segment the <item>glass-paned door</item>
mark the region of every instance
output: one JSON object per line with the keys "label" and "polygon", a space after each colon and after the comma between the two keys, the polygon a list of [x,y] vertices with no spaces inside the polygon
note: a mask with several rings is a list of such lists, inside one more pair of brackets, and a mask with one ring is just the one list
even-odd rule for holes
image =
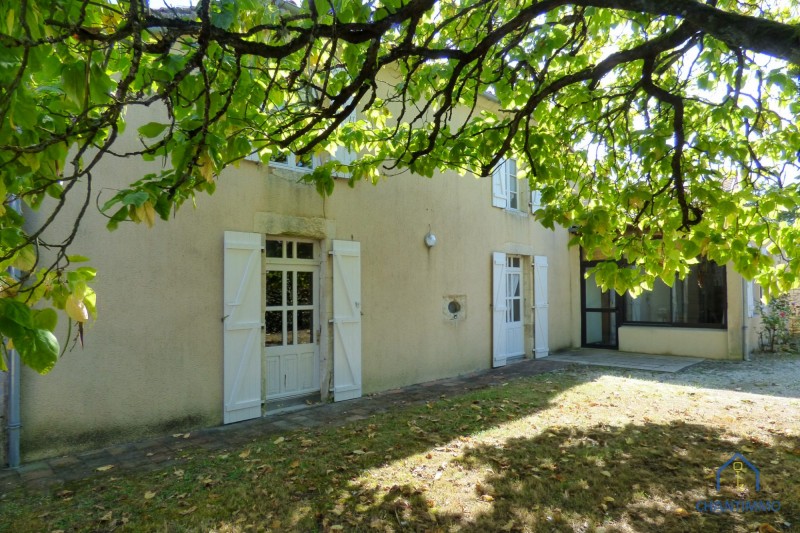
{"label": "glass-paned door", "polygon": [[521,256],[507,256],[506,261],[506,312],[505,325],[507,356],[512,357],[524,355],[524,331],[522,311],[523,299]]}
{"label": "glass-paned door", "polygon": [[618,340],[619,298],[614,290],[604,291],[597,285],[594,275],[585,276],[586,271],[594,265],[590,263],[584,263],[581,268],[582,292],[582,345],[588,347],[618,348]]}
{"label": "glass-paned door", "polygon": [[319,352],[317,339],[319,315],[318,296],[319,265],[317,257],[317,245],[313,242],[267,238],[265,250],[266,256],[266,303],[264,344],[265,348],[264,380],[267,400],[307,394],[319,391]]}

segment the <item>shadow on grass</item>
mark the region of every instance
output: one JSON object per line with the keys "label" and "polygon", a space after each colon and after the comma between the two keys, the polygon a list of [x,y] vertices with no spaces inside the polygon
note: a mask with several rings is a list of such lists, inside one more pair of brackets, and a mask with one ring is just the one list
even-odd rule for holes
{"label": "shadow on grass", "polygon": [[[645,531],[730,531],[753,522],[800,524],[799,457],[785,450],[800,450],[798,438],[773,447],[727,438],[720,429],[685,424],[596,427],[585,430],[553,427],[525,436],[502,436],[494,446],[476,438],[558,404],[555,395],[583,382],[567,375],[544,375],[411,407],[404,407],[343,427],[293,432],[255,439],[248,446],[211,453],[189,449],[186,463],[163,471],[82,481],[46,496],[18,493],[9,500],[0,500],[0,530],[20,532],[50,530],[111,530],[122,526],[135,531],[215,530],[233,532],[255,530],[296,531],[433,531],[454,528],[478,531],[590,531],[601,525]],[[781,500],[780,513],[756,516],[740,514],[702,515],[693,508],[698,499],[721,499],[714,489],[713,471],[738,450],[761,469],[762,492],[744,498]],[[418,467],[446,456],[444,469]]]}
{"label": "shadow on grass", "polygon": [[[784,452],[776,458],[776,447],[755,447],[748,441],[733,441],[704,426],[677,423],[668,425],[646,424],[642,426],[599,427],[584,431],[565,429],[549,430],[535,438],[511,438],[502,447],[481,445],[471,448],[455,460],[456,467],[477,473],[481,481],[460,494],[450,491],[450,499],[480,501],[471,515],[437,508],[447,505],[449,480],[444,477],[426,487],[409,485],[384,489],[353,484],[341,518],[345,530],[387,528],[414,530],[458,529],[472,531],[592,531],[602,526],[608,531],[753,531],[753,524],[770,523],[779,531],[800,524],[800,489],[795,482],[800,471],[800,458]],[[765,500],[782,502],[778,513],[701,513],[695,508],[698,500]],[[746,489],[737,491],[732,468],[723,473],[721,493],[715,491],[715,471],[737,451],[748,448],[747,458],[761,469],[761,492],[755,492],[754,475],[746,471],[740,475]],[[784,449],[800,447],[800,439],[786,439]],[[458,491],[458,483],[450,482],[449,487]],[[446,484],[437,493],[435,483]]]}
{"label": "shadow on grass", "polygon": [[[490,429],[498,424],[529,416],[550,407],[554,395],[582,382],[567,375],[543,375],[502,383],[503,375],[483,377],[484,388],[467,391],[449,390],[448,394],[427,403],[406,405],[406,401],[416,401],[423,392],[407,397],[400,397],[388,412],[372,416],[368,420],[335,427],[312,429],[254,438],[251,444],[209,453],[202,449],[192,449],[190,441],[181,455],[186,462],[162,471],[96,478],[71,482],[47,495],[19,489],[0,502],[0,531],[84,530],[109,529],[125,525],[144,530],[152,529],[156,525],[182,524],[176,531],[191,527],[212,528],[228,517],[245,517],[248,523],[258,523],[274,530],[312,530],[323,526],[321,517],[335,508],[342,491],[348,491],[351,480],[363,471],[422,452],[463,435],[470,435]],[[157,495],[145,500],[144,493]],[[480,379],[469,388],[481,386]]]}

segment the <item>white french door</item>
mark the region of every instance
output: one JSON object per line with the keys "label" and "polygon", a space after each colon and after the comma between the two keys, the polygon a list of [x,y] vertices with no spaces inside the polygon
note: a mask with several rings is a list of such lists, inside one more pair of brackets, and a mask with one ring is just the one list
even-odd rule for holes
{"label": "white french door", "polygon": [[524,342],[522,260],[521,256],[514,256],[499,252],[494,252],[492,274],[493,278],[492,311],[492,330],[493,334],[492,359],[493,368],[505,365],[507,358],[521,356],[525,354]]}
{"label": "white french door", "polygon": [[504,328],[506,337],[506,357],[514,357],[524,355],[525,351],[524,346],[523,303],[522,270],[522,262],[521,257],[508,255],[506,259],[505,279],[506,285],[506,303]]}
{"label": "white french door", "polygon": [[319,252],[316,242],[267,237],[265,249],[266,256],[265,293],[266,302],[265,321],[264,379],[267,400],[297,396],[320,391],[320,369],[318,340],[319,328]]}

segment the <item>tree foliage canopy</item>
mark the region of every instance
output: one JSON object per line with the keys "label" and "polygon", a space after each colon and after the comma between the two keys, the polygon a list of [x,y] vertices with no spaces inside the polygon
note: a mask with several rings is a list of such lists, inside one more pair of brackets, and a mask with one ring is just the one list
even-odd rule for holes
{"label": "tree foliage canopy", "polygon": [[[776,294],[796,284],[800,270],[800,228],[793,215],[798,203],[800,16],[794,2],[716,0],[551,0],[515,2],[496,0],[310,0],[298,5],[277,0],[201,0],[196,8],[150,9],[145,0],[23,0],[0,3],[0,195],[0,268],[0,332],[18,348],[26,364],[46,372],[57,360],[56,309],[65,310],[82,335],[82,324],[94,313],[93,270],[69,251],[81,219],[103,184],[95,169],[102,157],[135,157],[168,162],[163,172],[144,175],[104,203],[110,229],[127,220],[152,225],[156,217],[166,218],[198,192],[213,193],[221,169],[255,153],[265,163],[288,152],[302,157],[343,146],[361,155],[347,166],[331,158],[308,175],[323,195],[332,193],[334,173],[348,172],[352,181],[373,180],[405,170],[429,177],[437,168],[486,176],[503,158],[516,157],[521,174],[540,195],[546,208],[537,215],[544,225],[576,227],[574,239],[589,254],[624,261],[637,268],[599,267],[596,279],[605,286],[636,291],[685,271],[698,255],[728,264]],[[117,147],[127,115],[154,104],[165,107],[164,120],[137,128],[142,147],[128,154]],[[34,227],[12,208],[15,200],[35,210],[50,195],[55,207]],[[54,224],[73,228],[65,241],[47,242],[45,229]],[[64,215],[66,197],[81,193],[83,206],[76,217]],[[356,109],[359,120],[347,120]]]}

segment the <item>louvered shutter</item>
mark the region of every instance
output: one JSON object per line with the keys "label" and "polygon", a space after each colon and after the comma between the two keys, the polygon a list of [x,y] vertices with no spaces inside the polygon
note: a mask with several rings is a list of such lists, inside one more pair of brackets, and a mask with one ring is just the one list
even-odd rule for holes
{"label": "louvered shutter", "polygon": [[224,309],[223,313],[224,405],[223,422],[230,423],[260,417],[262,401],[261,380],[261,357],[263,309],[261,235],[253,233],[224,232]]}

